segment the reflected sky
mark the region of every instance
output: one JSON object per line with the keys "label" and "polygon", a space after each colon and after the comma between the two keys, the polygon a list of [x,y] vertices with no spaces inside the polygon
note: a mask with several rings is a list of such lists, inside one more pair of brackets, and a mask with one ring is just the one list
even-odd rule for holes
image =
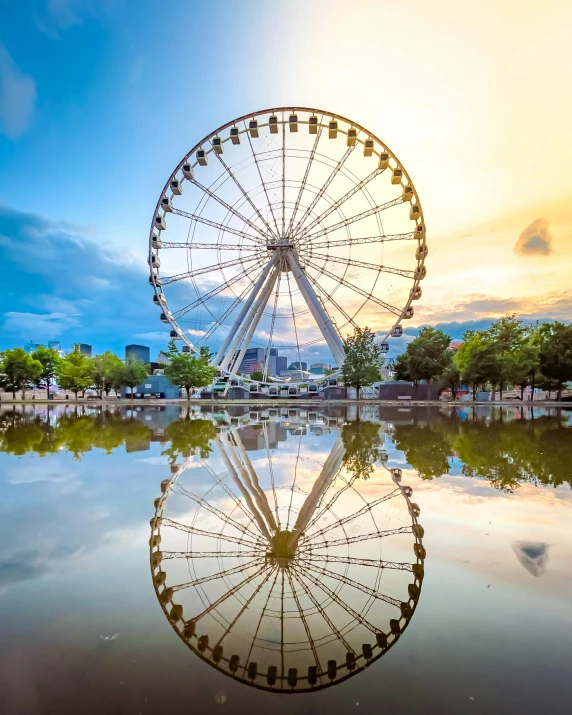
{"label": "reflected sky", "polygon": [[[401,484],[413,487],[413,501],[420,505],[427,554],[421,597],[407,630],[381,660],[335,687],[290,698],[255,690],[229,678],[196,657],[174,632],[158,605],[149,570],[149,523],[162,482],[185,462],[205,463],[224,471],[216,441],[224,430],[238,429],[248,458],[264,486],[269,451],[276,463],[276,487],[289,487],[297,457],[302,502],[345,429],[366,433],[368,426],[355,427],[356,411],[336,408],[327,414],[305,410],[244,411],[188,414],[186,406],[102,412],[96,408],[67,412],[38,406],[35,410],[4,409],[0,414],[1,554],[0,561],[0,707],[1,713],[102,712],[187,712],[190,705],[208,712],[222,707],[234,713],[271,707],[280,712],[377,711],[381,705],[409,713],[520,712],[567,712],[571,690],[572,561],[570,465],[572,461],[572,428],[568,412],[485,409],[448,411],[436,409],[389,408],[361,410],[361,420],[375,424],[380,445],[348,435],[352,459],[342,469],[363,470],[373,456],[374,472],[358,476],[365,500],[375,500],[380,494],[382,472],[402,468]],[[195,489],[204,488],[206,475],[202,466],[186,469]],[[271,505],[273,494],[263,487]]]}

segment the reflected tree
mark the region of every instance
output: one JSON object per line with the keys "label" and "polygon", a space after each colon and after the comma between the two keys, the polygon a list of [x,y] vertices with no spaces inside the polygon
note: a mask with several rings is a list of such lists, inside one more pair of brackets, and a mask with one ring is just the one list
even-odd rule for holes
{"label": "reflected tree", "polygon": [[344,425],[341,434],[345,451],[341,465],[355,478],[368,479],[374,471],[375,462],[380,459],[383,445],[383,439],[380,433],[380,426],[371,422],[358,420]]}
{"label": "reflected tree", "polygon": [[432,479],[446,474],[449,469],[449,458],[452,454],[450,437],[451,429],[455,427],[457,420],[439,418],[437,424],[430,422],[423,424],[418,423],[395,426],[394,435],[395,444],[405,455],[407,461],[419,474],[423,479]]}
{"label": "reflected tree", "polygon": [[165,438],[170,441],[170,445],[161,453],[165,456],[167,456],[170,464],[174,464],[179,457],[188,458],[198,449],[201,457],[205,460],[212,451],[210,445],[211,440],[215,438],[216,434],[215,428],[212,421],[200,419],[186,419],[173,422],[165,429]]}

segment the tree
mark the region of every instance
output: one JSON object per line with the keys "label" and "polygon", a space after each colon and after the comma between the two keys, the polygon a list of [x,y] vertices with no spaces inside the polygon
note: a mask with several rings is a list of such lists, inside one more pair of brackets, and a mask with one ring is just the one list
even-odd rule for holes
{"label": "tree", "polygon": [[174,464],[179,456],[187,458],[198,449],[202,459],[206,459],[212,451],[210,443],[216,436],[216,431],[212,421],[203,419],[187,419],[170,423],[165,430],[165,438],[169,440],[170,444],[168,448],[162,452],[162,455],[167,456],[170,464]]}
{"label": "tree", "polygon": [[261,381],[263,381],[264,377],[262,372],[260,371],[254,371],[250,376],[252,380]]}
{"label": "tree", "polygon": [[211,383],[217,373],[217,369],[209,364],[208,358],[206,354],[202,354],[198,357],[189,353],[178,353],[171,358],[170,364],[166,366],[164,371],[167,378],[174,384],[186,390],[187,394],[187,399],[190,399],[190,392],[192,388],[203,387]]}
{"label": "tree", "polygon": [[22,393],[22,400],[25,396],[25,390],[32,384],[36,383],[44,369],[42,363],[34,358],[21,348],[13,348],[0,353],[0,384],[3,389],[11,391],[14,400],[19,389]]}
{"label": "tree", "polygon": [[409,379],[416,387],[422,379],[429,383],[439,377],[449,365],[451,358],[449,347],[451,341],[450,337],[442,331],[431,327],[421,328],[418,336],[407,345],[405,352],[396,362],[396,379]]}
{"label": "tree", "polygon": [[169,360],[178,355],[179,353],[176,343],[174,339],[170,339],[168,345],[167,351],[161,350],[160,353],[169,359]]}
{"label": "tree", "polygon": [[61,359],[58,353],[55,349],[39,346],[32,354],[32,358],[39,361],[42,365],[43,369],[39,377],[39,382],[44,381],[46,388],[48,397],[49,399],[50,386],[56,375],[57,369]]}
{"label": "tree", "polygon": [[345,385],[356,388],[358,400],[360,396],[360,391],[363,386],[368,386],[381,379],[380,370],[380,348],[375,342],[375,334],[368,327],[362,328],[356,327],[352,336],[348,336],[344,344],[345,359],[342,368],[342,373]]}
{"label": "tree", "polygon": [[379,425],[366,421],[359,420],[343,425],[341,434],[345,450],[342,464],[354,478],[368,479],[373,472],[375,462],[380,459],[383,443]]}
{"label": "tree", "polygon": [[539,354],[540,369],[544,376],[557,381],[557,401],[561,400],[563,383],[572,380],[572,325],[565,325],[558,321],[543,325],[541,330],[542,338]]}
{"label": "tree", "polygon": [[71,390],[77,399],[78,393],[85,390],[92,385],[91,363],[88,357],[80,352],[79,345],[76,344],[71,352],[64,356],[60,361],[57,367],[56,374],[59,386],[66,390]]}
{"label": "tree", "polygon": [[452,357],[451,355],[449,363],[442,372],[439,379],[441,388],[450,390],[452,394],[453,400],[455,400],[457,393],[461,387],[461,374],[453,355]]}
{"label": "tree", "polygon": [[472,385],[473,399],[476,399],[476,392],[479,386],[483,386],[490,381],[492,385],[494,398],[494,389],[504,376],[503,367],[495,346],[490,338],[483,332],[467,331],[464,336],[464,341],[457,352],[456,361],[461,373],[461,378],[464,383]]}
{"label": "tree", "polygon": [[133,391],[135,387],[143,382],[148,377],[148,367],[142,361],[136,360],[128,360],[118,372],[118,373],[115,377],[121,382],[121,386],[129,387],[131,392],[131,400],[133,400]]}
{"label": "tree", "polygon": [[91,359],[91,370],[93,385],[98,390],[100,398],[102,397],[104,392],[108,396],[110,391],[113,387],[114,377],[119,377],[119,371],[125,366],[119,357],[109,351],[106,352]]}
{"label": "tree", "polygon": [[[493,372],[490,378],[493,388],[493,394],[495,384],[499,384],[500,398],[502,401],[503,386],[509,380],[514,379],[513,373],[517,370],[517,354],[523,346],[527,336],[527,331],[521,320],[517,319],[515,313],[495,320],[489,328],[483,332],[484,340],[492,345],[496,355]],[[516,377],[521,377],[519,372]]]}

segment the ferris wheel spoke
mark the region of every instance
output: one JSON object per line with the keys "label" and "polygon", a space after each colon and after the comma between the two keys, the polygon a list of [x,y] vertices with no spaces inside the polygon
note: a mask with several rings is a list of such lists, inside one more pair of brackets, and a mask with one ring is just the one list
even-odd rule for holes
{"label": "ferris wheel spoke", "polygon": [[[297,569],[298,577],[300,580],[307,579],[316,587],[320,589],[324,593],[333,601],[347,612],[357,621],[363,626],[373,633],[374,633],[378,630],[371,623],[344,601],[333,591],[321,581],[317,580],[307,569]],[[350,650],[355,653],[355,650],[351,649]]]}
{"label": "ferris wheel spoke", "polygon": [[285,208],[286,204],[285,200],[286,180],[286,157],[285,148],[286,138],[284,117],[283,116],[282,127],[282,234],[281,234],[284,238],[285,234]]}
{"label": "ferris wheel spoke", "polygon": [[257,626],[253,636],[248,654],[246,658],[246,664],[250,663],[250,658],[257,638],[260,627],[266,613],[268,606],[269,602],[277,582],[278,576],[280,569],[275,569],[275,575],[274,580],[268,592],[268,595],[257,624]]}
{"label": "ferris wheel spoke", "polygon": [[258,207],[256,206],[235,175],[219,154],[215,152],[216,157],[225,169],[242,194],[265,226],[269,234],[277,238],[277,236],[266,220],[262,215]]}
{"label": "ferris wheel spoke", "polygon": [[298,356],[298,363],[301,372],[301,360],[300,343],[298,337],[298,333],[295,316],[290,278],[290,274],[288,271],[286,274],[291,310],[292,319]]}
{"label": "ferris wheel spoke", "polygon": [[251,547],[259,548],[265,544],[264,540],[258,539],[256,540],[244,538],[244,534],[240,537],[235,537],[229,534],[219,533],[198,528],[194,526],[184,524],[171,519],[162,518],[161,523],[162,525],[174,528],[186,532],[200,536],[204,536],[217,539],[228,542],[242,545],[245,544]]}
{"label": "ferris wheel spoke", "polygon": [[396,607],[400,608],[402,601],[380,593],[360,583],[353,580],[348,577],[329,570],[314,566],[311,562],[307,561],[304,564],[304,570],[334,579],[345,585],[352,587],[365,593],[375,599],[380,600]]}
{"label": "ferris wheel spoke", "polygon": [[329,176],[305,211],[301,218],[294,227],[294,234],[297,234],[307,219],[312,213],[317,204],[324,195],[330,185],[336,177],[347,159],[353,151],[357,144],[348,147],[341,159],[337,163]]}
{"label": "ferris wheel spoke", "polygon": [[220,318],[216,319],[210,329],[208,330],[203,338],[204,344],[212,336],[214,332],[224,324],[224,320],[229,316],[244,299],[251,290],[251,286],[247,285],[240,295],[232,302]]}
{"label": "ferris wheel spoke", "polygon": [[[324,492],[319,501],[316,508],[318,510],[314,517],[309,522],[306,526],[306,532],[308,532],[319,520],[326,512],[330,510],[337,500],[344,492],[352,487],[353,481],[355,481],[356,477],[352,477],[341,489],[336,492],[325,506],[321,506],[324,499],[328,491]],[[337,471],[334,478],[330,482],[329,486],[333,485],[338,477],[341,470],[341,465]]]}
{"label": "ferris wheel spoke", "polygon": [[250,136],[248,132],[246,134],[255,164],[261,183],[266,199],[268,206],[270,210],[275,227],[275,234],[278,235],[280,234],[277,221],[274,212],[273,205],[268,195],[268,190],[266,184],[263,179],[257,155],[254,150]]}
{"label": "ferris wheel spoke", "polygon": [[279,515],[278,502],[275,485],[275,481],[272,458],[269,445],[267,425],[263,422],[263,431],[264,435],[265,445],[269,467],[271,486],[273,494],[275,507],[276,523],[279,531],[281,529],[281,524]]}
{"label": "ferris wheel spoke", "polygon": [[324,275],[352,290],[362,296],[397,316],[401,316],[403,311],[395,306],[391,305],[362,289],[346,280],[346,279],[332,273],[326,269],[315,264],[311,260],[306,260],[306,264],[309,265],[320,274]]}
{"label": "ferris wheel spoke", "polygon": [[188,278],[192,278],[218,270],[222,270],[240,265],[244,266],[244,264],[254,262],[259,260],[259,256],[256,256],[248,258],[240,258],[200,268],[194,270],[172,276],[167,276],[162,278],[163,285],[167,285],[174,282]]}
{"label": "ferris wheel spoke", "polygon": [[193,619],[196,622],[221,605],[224,601],[238,593],[242,588],[252,582],[256,578],[270,568],[266,563],[255,572],[227,591],[214,602],[207,607],[206,609]]}
{"label": "ferris wheel spoke", "polygon": [[366,534],[362,534],[352,537],[341,538],[330,541],[326,541],[316,544],[306,541],[300,546],[300,550],[306,552],[316,549],[330,548],[342,545],[346,545],[376,538],[381,538],[413,532],[411,526],[372,532]]}
{"label": "ferris wheel spoke", "polygon": [[161,250],[175,248],[193,250],[199,249],[204,250],[220,250],[259,251],[262,249],[258,246],[253,246],[242,244],[207,243],[171,242],[165,242],[161,241]]}
{"label": "ferris wheel spoke", "polygon": [[313,594],[311,589],[306,585],[302,579],[299,576],[297,580],[302,587],[304,591],[310,600],[339,642],[343,644],[347,652],[355,653],[355,651],[346,640],[342,634],[332,621],[323,607]]}
{"label": "ferris wheel spoke", "polygon": [[206,218],[197,214],[193,214],[173,207],[171,212],[176,215],[186,218],[192,221],[218,229],[219,231],[229,233],[246,239],[254,242],[262,246],[266,245],[265,241],[258,237],[246,232],[232,227]]}
{"label": "ferris wheel spoke", "polygon": [[331,205],[320,215],[315,217],[309,225],[300,232],[299,236],[303,241],[304,237],[316,226],[325,220],[330,215],[353,196],[361,190],[376,177],[383,173],[384,169],[376,169],[358,183]]}
{"label": "ferris wheel spoke", "polygon": [[374,243],[383,243],[392,241],[409,240],[413,240],[418,238],[415,232],[408,232],[396,234],[382,234],[374,236],[357,238],[351,237],[345,239],[335,240],[328,240],[318,243],[313,243],[310,247],[312,251],[319,248],[329,248],[350,246]]}
{"label": "ferris wheel spoke", "polygon": [[314,533],[308,534],[307,538],[310,540],[322,536],[333,529],[341,526],[357,518],[359,518],[371,511],[380,504],[401,495],[401,489],[397,488],[390,493],[379,498],[370,503],[366,503],[361,509],[356,512],[341,519],[336,522],[325,527]]}
{"label": "ferris wheel spoke", "polygon": [[215,551],[162,551],[162,560],[177,559],[204,559],[237,558],[255,558],[260,556],[261,552],[260,550],[254,551],[222,551],[219,550]]}
{"label": "ferris wheel spoke", "polygon": [[222,206],[229,212],[233,214],[237,219],[241,221],[259,234],[262,239],[266,242],[267,237],[262,229],[247,218],[236,209],[207,187],[203,185],[195,179],[192,179],[192,183],[198,188],[211,198]]}
{"label": "ferris wheel spoke", "polygon": [[323,555],[313,553],[309,557],[299,556],[297,559],[303,563],[308,559],[314,562],[337,563],[351,565],[373,567],[382,569],[397,570],[412,572],[413,568],[412,564],[408,562],[393,562],[374,559],[366,559],[354,557],[345,557],[327,554]]}
{"label": "ferris wheel spoke", "polygon": [[278,300],[280,291],[281,277],[282,273],[278,273],[277,286],[275,292],[275,297],[273,310],[272,314],[271,325],[267,347],[265,353],[265,358],[263,376],[263,381],[266,381],[268,374],[269,359],[272,346],[275,324]]}
{"label": "ferris wheel spoke", "polygon": [[324,297],[328,301],[345,317],[346,321],[350,324],[355,328],[358,327],[357,323],[333,297],[332,294],[329,293],[317,282],[314,283],[314,288],[318,290]]}
{"label": "ferris wheel spoke", "polygon": [[309,240],[328,234],[345,227],[395,206],[404,202],[403,196],[373,207],[336,223],[331,226],[321,229],[313,234],[306,235],[305,238]]}
{"label": "ferris wheel spoke", "polygon": [[380,273],[387,273],[401,276],[401,277],[413,279],[416,271],[395,268],[378,264],[374,264],[347,258],[339,258],[334,256],[311,252],[309,254],[312,258],[321,259],[359,268],[374,270]]}
{"label": "ferris wheel spoke", "polygon": [[321,135],[323,128],[322,124],[323,118],[322,114],[319,124],[315,141],[311,151],[309,159],[296,200],[291,218],[288,226],[287,235],[291,235],[293,226],[306,185],[310,171]]}
{"label": "ferris wheel spoke", "polygon": [[306,636],[310,645],[318,672],[321,673],[322,669],[317,652],[314,640],[311,633],[306,617],[300,603],[297,592],[294,586],[293,579],[290,570],[286,569],[286,573],[288,578],[292,594],[306,633]]}
{"label": "ferris wheel spoke", "polygon": [[246,277],[250,277],[252,273],[263,265],[266,261],[262,259],[259,259],[258,263],[245,269],[231,278],[194,301],[190,304],[173,313],[173,318],[180,318],[187,313],[191,311],[222,292],[241,280]]}
{"label": "ferris wheel spoke", "polygon": [[245,534],[251,535],[250,530],[221,511],[204,499],[187,490],[179,484],[177,485],[179,492],[190,499],[203,508],[211,513],[226,524]]}
{"label": "ferris wheel spoke", "polygon": [[257,558],[245,563],[240,564],[234,567],[209,575],[197,578],[191,581],[173,586],[173,592],[175,592],[198,586],[208,582],[241,573],[247,570],[253,566],[257,566],[264,561],[264,557],[259,554]]}

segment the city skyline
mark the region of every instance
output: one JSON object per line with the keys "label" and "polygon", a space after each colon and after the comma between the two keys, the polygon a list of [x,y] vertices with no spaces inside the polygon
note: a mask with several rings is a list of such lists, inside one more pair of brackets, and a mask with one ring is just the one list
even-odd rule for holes
{"label": "city skyline", "polygon": [[[399,155],[415,182],[426,216],[429,253],[422,297],[394,355],[424,323],[440,326],[458,341],[466,328],[478,328],[509,311],[528,319],[572,319],[572,295],[565,279],[572,266],[571,131],[565,120],[571,99],[562,91],[572,59],[565,31],[572,9],[556,2],[519,4],[519,25],[512,24],[513,7],[486,2],[456,18],[456,5],[445,0],[417,8],[414,22],[409,9],[386,3],[360,2],[348,16],[342,3],[289,4],[289,9],[246,1],[242,12],[227,12],[229,3],[217,3],[220,20],[217,46],[183,41],[211,21],[211,4],[175,2],[169,15],[157,28],[152,3],[144,2],[135,16],[126,2],[94,4],[82,1],[38,4],[33,16],[17,4],[4,11],[10,31],[0,30],[0,241],[4,249],[8,302],[1,319],[0,348],[58,339],[63,346],[87,339],[97,354],[109,348],[119,355],[127,342],[148,344],[157,353],[168,341],[168,331],[160,322],[147,284],[146,241],[155,202],[172,167],[196,141],[222,123],[251,110],[290,102],[338,111],[373,129]],[[200,106],[180,88],[192,85],[196,66],[209,64],[209,81],[202,86]],[[309,363],[332,361],[328,348],[320,343],[300,356]],[[238,80],[227,60],[231,55],[253,70],[247,84]],[[181,78],[175,83],[161,81],[164,66],[177,65]],[[161,85],[161,99],[148,114],[151,88]],[[142,49],[137,39],[153,29],[153,49]],[[384,77],[381,91],[370,84],[380,67]],[[327,38],[323,51],[315,52],[316,38]],[[341,43],[348,48],[342,63],[336,54]],[[300,28],[294,18],[303,10],[305,20]],[[407,54],[399,38],[409,36]],[[376,27],[393,28],[380,37]],[[285,350],[290,362],[299,356]]]}

